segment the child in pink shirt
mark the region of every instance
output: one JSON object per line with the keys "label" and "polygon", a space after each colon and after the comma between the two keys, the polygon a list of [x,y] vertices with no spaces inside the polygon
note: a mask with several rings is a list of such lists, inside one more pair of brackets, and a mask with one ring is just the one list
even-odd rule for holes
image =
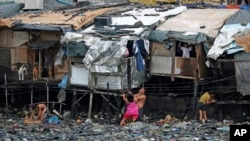
{"label": "child in pink shirt", "polygon": [[123,95],[123,99],[126,99],[126,103],[128,104],[127,107],[126,111],[121,122],[120,123],[121,127],[123,125],[125,125],[126,120],[130,119],[131,117],[133,121],[133,122],[137,120],[138,118],[138,113],[139,115],[138,110],[138,106],[135,101],[134,96],[132,94],[128,94],[126,98],[125,97],[125,95]]}

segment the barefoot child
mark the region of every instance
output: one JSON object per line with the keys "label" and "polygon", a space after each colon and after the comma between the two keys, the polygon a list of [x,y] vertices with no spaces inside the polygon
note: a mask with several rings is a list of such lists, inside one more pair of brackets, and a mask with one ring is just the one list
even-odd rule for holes
{"label": "barefoot child", "polygon": [[41,104],[36,104],[32,105],[32,113],[30,117],[30,119],[41,120],[42,121],[44,117],[44,115],[47,110],[47,108],[45,104],[39,103]]}
{"label": "barefoot child", "polygon": [[138,110],[138,106],[135,101],[136,101],[133,95],[132,94],[128,94],[126,98],[124,93],[122,96],[127,105],[126,111],[121,122],[120,123],[121,126],[125,125],[125,123],[127,120],[132,118],[133,122],[137,120],[138,118],[138,114],[139,114]]}

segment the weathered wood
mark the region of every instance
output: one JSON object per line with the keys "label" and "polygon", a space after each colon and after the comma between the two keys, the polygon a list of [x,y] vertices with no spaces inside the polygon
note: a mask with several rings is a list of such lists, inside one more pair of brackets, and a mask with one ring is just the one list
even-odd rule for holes
{"label": "weathered wood", "polygon": [[175,62],[176,64],[175,60],[176,62],[175,58],[175,54],[176,46],[174,45],[172,49],[172,56],[171,69],[171,81],[174,81],[175,79],[175,65],[176,67]]}
{"label": "weathered wood", "polygon": [[74,103],[76,103],[76,99],[77,95],[76,96],[77,92],[76,94],[76,89],[73,90],[73,95],[71,109],[71,117],[74,118],[76,117],[76,112],[77,112],[74,106]]}
{"label": "weathered wood", "polygon": [[31,104],[33,104],[33,84],[31,84]]}
{"label": "weathered wood", "polygon": [[93,91],[90,92],[89,103],[89,108],[88,115],[88,119],[91,119],[92,111],[93,97]]}
{"label": "weathered wood", "polygon": [[242,60],[228,59],[219,59],[216,61],[223,62],[250,62],[250,60]]}
{"label": "weathered wood", "polygon": [[8,94],[7,81],[7,74],[5,74],[5,91],[6,105],[6,109],[8,112]]}
{"label": "weathered wood", "polygon": [[41,124],[43,122],[40,120],[34,120],[30,119],[26,119],[22,122],[25,124]]}
{"label": "weathered wood", "polygon": [[106,98],[103,94],[100,94],[105,101],[109,103],[110,106],[116,110],[118,109]]}
{"label": "weathered wood", "polygon": [[[47,110],[48,108],[49,109],[49,92],[49,88],[48,81],[46,82],[47,94]],[[48,112],[49,114],[49,112],[50,111],[48,109]]]}
{"label": "weathered wood", "polygon": [[41,50],[39,50],[39,59],[38,66],[39,72],[37,73],[39,73],[38,77],[41,78],[42,74],[41,71],[42,73],[42,66],[41,68],[42,63],[42,59]]}

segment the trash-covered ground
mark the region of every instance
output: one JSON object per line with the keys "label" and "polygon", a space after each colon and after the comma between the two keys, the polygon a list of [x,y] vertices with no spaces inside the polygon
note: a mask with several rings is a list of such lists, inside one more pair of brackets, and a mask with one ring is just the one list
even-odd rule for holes
{"label": "trash-covered ground", "polygon": [[75,120],[64,116],[65,119],[59,118],[55,115],[50,115],[44,120],[42,124],[24,124],[23,121],[28,111],[24,111],[15,109],[7,112],[3,109],[1,109],[0,116],[0,141],[37,141],[35,140],[44,141],[70,141],[107,141],[105,140],[114,141],[229,141],[229,124],[237,124],[230,120],[218,121],[212,120],[208,123],[201,123],[195,120],[186,121],[173,118],[168,114],[165,119],[161,119],[152,121],[149,116],[144,122],[138,122],[130,123],[125,126],[119,126],[119,124],[114,122],[112,117],[108,120],[102,117],[96,115],[91,119],[87,119],[87,115],[82,115],[79,119]]}

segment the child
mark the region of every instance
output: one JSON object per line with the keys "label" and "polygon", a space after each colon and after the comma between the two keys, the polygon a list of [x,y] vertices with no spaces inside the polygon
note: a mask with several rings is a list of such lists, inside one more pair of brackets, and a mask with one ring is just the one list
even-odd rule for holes
{"label": "child", "polygon": [[123,96],[122,94],[123,99],[127,99],[124,101],[128,104],[126,110],[126,111],[121,122],[120,123],[121,126],[125,125],[125,123],[128,119],[132,118],[133,122],[137,120],[138,118],[138,114],[139,114],[138,110],[138,106],[135,101],[135,99],[133,95],[134,94],[129,93],[126,98],[124,93]]}
{"label": "child", "polygon": [[214,95],[214,93],[210,92],[206,92],[200,97],[198,105],[199,115],[199,119],[201,123],[203,120],[206,122],[208,121],[207,116],[208,105],[212,103],[214,103],[217,101],[212,99]]}
{"label": "child", "polygon": [[[30,119],[41,120],[42,121],[44,117],[45,113],[47,110],[47,108],[45,104],[39,103],[41,104],[35,104],[31,106],[32,110],[32,115],[31,113]],[[35,113],[37,115],[35,118]]]}
{"label": "child", "polygon": [[187,58],[191,57],[190,56],[190,52],[192,49],[192,47],[188,47],[187,43],[184,43],[184,47],[183,45],[182,47],[180,42],[179,46],[182,51],[183,54],[182,57]]}
{"label": "child", "polygon": [[33,75],[33,80],[38,80],[38,75],[39,73],[37,64],[35,64],[33,68],[33,73],[32,71]]}

